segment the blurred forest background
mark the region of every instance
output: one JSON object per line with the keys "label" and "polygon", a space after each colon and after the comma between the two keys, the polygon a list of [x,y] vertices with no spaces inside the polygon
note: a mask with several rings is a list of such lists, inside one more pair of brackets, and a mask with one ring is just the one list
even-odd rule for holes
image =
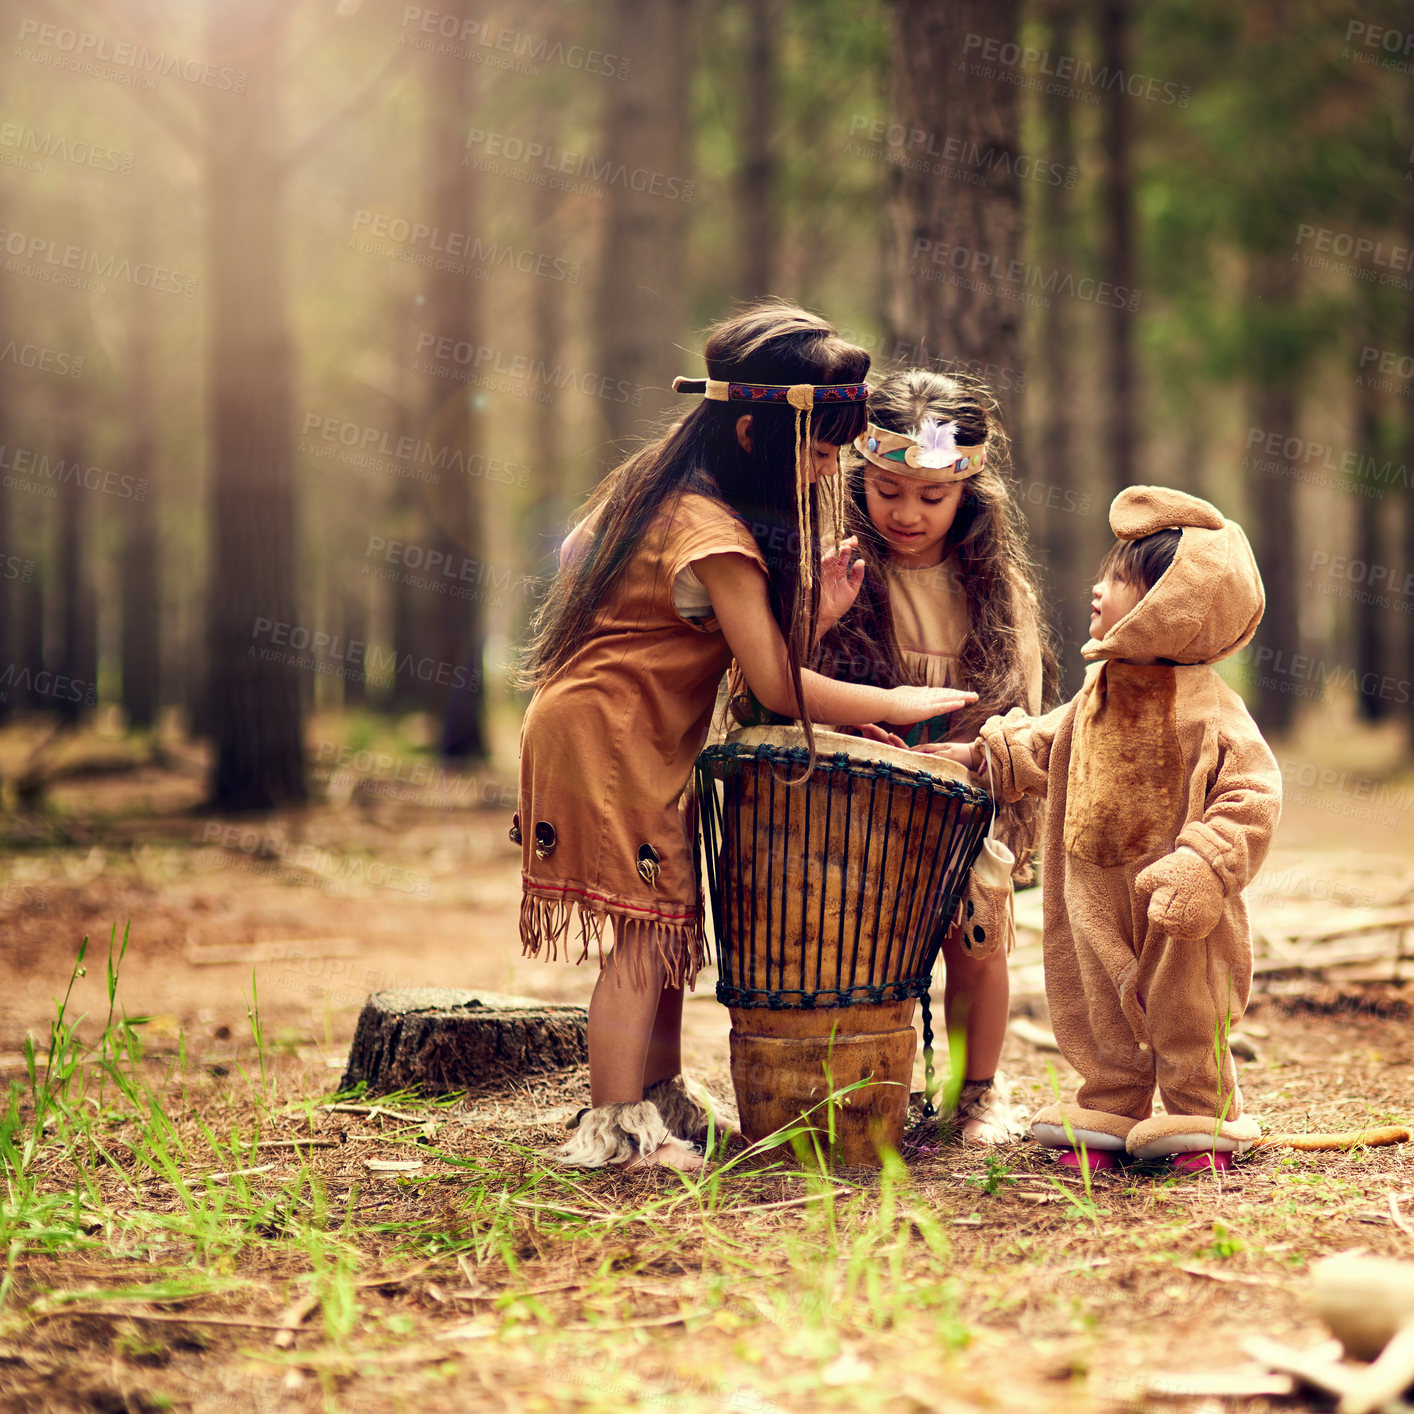
{"label": "blurred forest background", "polygon": [[1108,540],[1105,510],[1118,487],[1153,480],[1206,494],[1248,526],[1267,582],[1270,610],[1256,642],[1229,668],[1265,729],[1280,735],[1320,703],[1343,702],[1370,721],[1414,722],[1414,80],[1414,10],[1392,3],[1079,0],[643,0],[396,3],[378,0],[17,0],[0,66],[0,726],[48,721],[208,742],[213,807],[263,810],[305,799],[310,714],[422,715],[427,743],[455,761],[477,761],[518,719],[506,671],[569,516],[617,454],[683,406],[668,390],[674,374],[700,375],[699,331],[738,300],[774,293],[820,310],[885,363],[966,367],[991,382],[1014,438],[1014,487],[1028,518],[1073,688],[1091,571]]}

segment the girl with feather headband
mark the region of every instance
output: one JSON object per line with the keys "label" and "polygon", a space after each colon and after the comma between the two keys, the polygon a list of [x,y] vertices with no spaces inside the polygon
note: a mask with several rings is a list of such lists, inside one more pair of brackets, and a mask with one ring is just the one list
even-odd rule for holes
{"label": "girl with feather headband", "polygon": [[[886,688],[902,682],[975,691],[976,704],[901,733],[870,731],[870,735],[931,753],[948,740],[968,742],[986,719],[1019,706],[1033,714],[1051,706],[1057,687],[1056,657],[1039,606],[1023,518],[1006,486],[1009,444],[992,393],[976,379],[915,368],[889,375],[870,392],[869,425],[854,442],[846,530],[858,537],[868,570],[853,609],[822,639],[815,664],[824,674]],[[944,1002],[949,1030],[961,1028],[966,1036],[966,1072],[956,1120],[962,1136],[976,1143],[1004,1143],[1026,1131],[996,1073],[1008,1020],[1009,990],[1005,951],[973,957],[961,929],[953,926],[942,943],[946,974]],[[1001,807],[997,833],[1016,855],[1015,881],[1029,884],[1042,807],[1029,799]]]}

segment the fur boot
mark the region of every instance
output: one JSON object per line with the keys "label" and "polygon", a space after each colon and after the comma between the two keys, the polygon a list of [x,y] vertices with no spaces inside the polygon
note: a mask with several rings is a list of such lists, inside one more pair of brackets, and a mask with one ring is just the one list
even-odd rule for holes
{"label": "fur boot", "polygon": [[966,1082],[959,1096],[956,1111],[950,1118],[957,1133],[967,1142],[984,1145],[999,1145],[1011,1143],[1025,1137],[1029,1131],[1026,1120],[1012,1102],[1012,1082],[1000,1072],[991,1079]]}
{"label": "fur boot", "polygon": [[[654,1102],[670,1133],[694,1139],[705,1136],[715,1109],[710,1097],[702,1087],[679,1074],[656,1083],[645,1090],[645,1100]],[[719,1133],[722,1127],[720,1117],[716,1117],[716,1127]]]}
{"label": "fur boot", "polygon": [[581,1113],[571,1137],[556,1153],[555,1157],[565,1166],[593,1168],[625,1163],[641,1154],[651,1153],[671,1137],[656,1106],[647,1100],[634,1103],[620,1103],[602,1106]]}

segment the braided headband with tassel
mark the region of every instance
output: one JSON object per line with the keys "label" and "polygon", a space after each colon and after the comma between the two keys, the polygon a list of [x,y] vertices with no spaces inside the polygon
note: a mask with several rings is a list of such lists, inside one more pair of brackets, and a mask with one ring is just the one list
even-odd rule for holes
{"label": "braided headband with tassel", "polygon": [[818,403],[867,402],[871,389],[867,383],[813,385],[809,384],[783,385],[762,384],[710,379],[692,379],[679,376],[673,380],[673,390],[680,393],[704,395],[713,401],[784,402],[797,409],[807,411]]}
{"label": "braided headband with tassel", "polygon": [[[866,402],[871,390],[867,383],[774,385],[711,379],[691,379],[679,376],[672,381],[674,392],[700,394],[713,401],[733,401],[749,403],[785,403],[795,410],[797,525],[800,546],[799,579],[802,594],[811,595],[816,575],[812,527],[808,454],[811,443],[811,415],[818,404]],[[845,483],[843,473],[824,479],[824,493],[830,514],[836,546],[845,522]]]}

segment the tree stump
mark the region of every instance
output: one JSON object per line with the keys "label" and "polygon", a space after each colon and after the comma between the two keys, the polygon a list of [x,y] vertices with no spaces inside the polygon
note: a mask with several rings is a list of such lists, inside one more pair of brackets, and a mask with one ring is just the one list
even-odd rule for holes
{"label": "tree stump", "polygon": [[546,1004],[533,999],[456,989],[432,988],[371,993],[360,1014],[341,1088],[347,1089],[364,1080],[373,1095],[408,1088],[435,1095],[464,1090],[514,1075],[563,1069],[587,1062],[587,1010],[580,1006]]}

